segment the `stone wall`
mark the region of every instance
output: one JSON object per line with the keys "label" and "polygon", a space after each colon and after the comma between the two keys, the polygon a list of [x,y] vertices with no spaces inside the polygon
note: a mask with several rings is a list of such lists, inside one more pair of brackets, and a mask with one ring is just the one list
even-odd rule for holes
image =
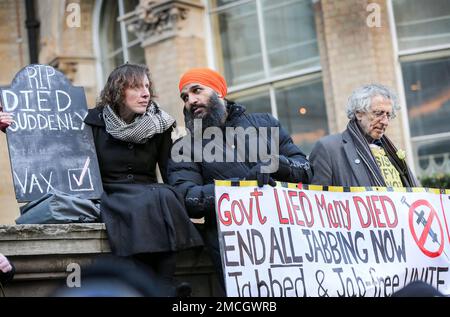
{"label": "stone wall", "polygon": [[[323,72],[324,88],[331,133],[344,131],[348,121],[345,112],[345,106],[348,98],[354,89],[361,85],[369,83],[380,83],[388,86],[395,90],[398,87],[395,74],[395,59],[388,16],[386,0],[347,0],[343,1],[327,0],[321,0],[315,4],[317,32]],[[405,148],[405,141],[400,116],[389,125],[387,134],[399,148]],[[380,27],[374,26],[370,27],[367,23],[367,19],[373,10],[367,10],[368,4],[377,4],[380,11]]]}
{"label": "stone wall", "polygon": [[[25,8],[25,1],[7,0],[0,0],[0,82],[0,86],[9,86],[16,73],[22,68],[29,63],[28,44],[28,37],[24,22],[26,17]],[[14,223],[14,219],[19,215],[19,207],[15,199],[14,187],[10,165],[6,137],[4,134],[0,132],[0,178],[1,182],[0,189],[0,224],[10,224]]]}
{"label": "stone wall", "polygon": [[[51,296],[55,290],[65,288],[67,278],[73,271],[67,268],[69,264],[75,263],[81,266],[81,284],[83,277],[83,269],[101,257],[110,254],[110,249],[104,224],[69,224],[0,226],[0,252],[7,256],[14,264],[16,268],[16,274],[12,282],[5,287],[5,293],[6,297],[27,296],[36,297]],[[204,251],[200,249],[180,252],[177,257],[176,281],[181,282],[187,282],[191,284],[193,289],[193,296],[215,296],[220,294],[212,265]]]}
{"label": "stone wall", "polygon": [[[64,73],[75,86],[82,86],[85,90],[87,101],[89,106],[94,106],[97,93],[95,59],[93,45],[93,13],[95,0],[60,1],[48,0],[39,0],[37,10],[38,18],[41,22],[39,48],[39,62],[43,64],[49,64],[57,68]],[[67,20],[68,16],[71,12],[66,11],[69,3],[77,3],[80,7],[80,27],[68,25]]]}

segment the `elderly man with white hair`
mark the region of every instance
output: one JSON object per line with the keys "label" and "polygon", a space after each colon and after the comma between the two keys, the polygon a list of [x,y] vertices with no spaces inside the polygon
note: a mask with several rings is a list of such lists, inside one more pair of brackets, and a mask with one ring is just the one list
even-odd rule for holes
{"label": "elderly man with white hair", "polygon": [[384,133],[400,108],[395,93],[385,86],[378,84],[371,84],[360,87],[353,92],[348,101],[346,110],[347,116],[350,120],[345,131],[341,133],[324,137],[317,142],[309,158],[314,170],[314,174],[311,184],[334,186],[367,186],[400,187],[418,187],[419,183],[408,167],[405,158],[405,151],[398,150]]}

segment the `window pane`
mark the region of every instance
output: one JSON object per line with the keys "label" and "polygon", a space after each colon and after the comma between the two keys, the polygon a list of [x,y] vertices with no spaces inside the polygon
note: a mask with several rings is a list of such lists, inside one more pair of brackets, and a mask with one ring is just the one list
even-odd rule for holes
{"label": "window pane", "polygon": [[403,73],[411,136],[419,136],[446,132],[450,132],[450,58],[437,59],[402,63],[402,67]]}
{"label": "window pane", "polygon": [[102,66],[104,73],[106,77],[105,76],[105,80],[109,75],[117,66],[123,64],[124,62],[123,57],[123,53],[124,52],[120,51],[118,53],[113,56],[109,58],[105,58],[102,62]]}
{"label": "window pane", "polygon": [[140,43],[137,44],[133,46],[128,49],[129,55],[129,61],[130,63],[141,64],[145,64],[145,57],[144,50],[140,45]]}
{"label": "window pane", "polygon": [[100,43],[102,51],[102,57],[108,56],[113,52],[121,48],[120,31],[119,23],[116,21],[118,16],[118,1],[105,1],[103,5],[101,17],[102,17],[100,28]]}
{"label": "window pane", "polygon": [[123,58],[123,54],[122,52],[114,56],[114,67],[116,67],[125,63],[124,59]]}
{"label": "window pane", "polygon": [[[101,56],[104,75],[107,77],[114,68],[124,63],[124,48],[122,43],[125,43],[121,33],[120,24],[117,20],[119,16],[119,0],[109,1],[104,0],[101,15],[100,35],[99,38],[101,50]],[[144,49],[140,45],[139,41],[135,41],[135,44],[128,48],[129,60],[127,62],[145,64],[145,60]],[[133,11],[139,3],[139,0],[123,0],[125,12]],[[128,32],[127,37],[128,44],[137,37]]]}
{"label": "window pane", "polygon": [[256,94],[236,98],[236,102],[237,102],[245,106],[247,112],[250,113],[271,113],[271,105],[269,92],[267,89],[267,91]]}
{"label": "window pane", "polygon": [[418,158],[417,174],[420,176],[429,176],[435,174],[450,173],[450,140],[442,140],[440,141],[433,141],[415,145],[416,151]]}
{"label": "window pane", "polygon": [[399,49],[403,50],[419,48],[450,43],[450,0],[393,0],[393,5],[397,31]]}
{"label": "window pane", "polygon": [[[124,0],[124,9],[125,13],[130,13],[128,12],[134,11],[139,4],[139,0]],[[129,32],[127,29],[127,37],[128,43],[133,41],[137,39],[137,37],[134,32]]]}
{"label": "window pane", "polygon": [[328,134],[328,127],[322,81],[318,78],[317,80],[286,87],[276,90],[276,96],[279,119],[283,127],[289,131],[295,144],[301,147],[302,151],[306,154],[310,153],[315,142],[320,138]]}
{"label": "window pane", "polygon": [[212,8],[216,8],[221,6],[226,5],[239,1],[240,0],[211,0],[211,6]]}
{"label": "window pane", "polygon": [[250,3],[241,5],[213,15],[213,21],[219,22],[216,26],[217,32],[220,33],[220,41],[218,49],[218,55],[222,57],[225,74],[226,79],[230,86],[252,81],[263,78],[264,75],[257,19],[255,1]]}
{"label": "window pane", "polygon": [[134,11],[139,4],[139,0],[124,0],[124,9],[125,13],[132,12],[130,11]]}
{"label": "window pane", "polygon": [[268,0],[262,0],[265,32],[271,75],[276,75],[301,69],[320,65],[315,26],[314,13],[311,0],[282,0],[278,1]]}
{"label": "window pane", "polygon": [[[118,48],[122,48],[122,42],[120,28],[120,23],[116,21],[115,21],[114,25],[111,31],[109,32],[113,33],[113,38],[112,43],[109,43],[111,45],[112,44],[112,48],[110,45],[109,50],[110,49],[108,53],[110,53],[117,50]],[[117,18],[117,17],[118,16],[114,17]]]}

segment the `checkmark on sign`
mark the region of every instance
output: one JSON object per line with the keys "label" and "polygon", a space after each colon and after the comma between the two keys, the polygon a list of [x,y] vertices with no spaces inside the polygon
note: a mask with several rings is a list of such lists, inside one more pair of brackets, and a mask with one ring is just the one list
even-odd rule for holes
{"label": "checkmark on sign", "polygon": [[72,173],[72,177],[73,177],[75,181],[79,188],[82,185],[83,181],[84,178],[88,169],[88,167],[90,163],[90,158],[88,157],[85,163],[80,176],[77,180],[77,178],[74,173],[73,175]]}
{"label": "checkmark on sign", "polygon": [[72,191],[88,191],[93,190],[93,187],[90,175],[90,171],[89,167],[90,163],[90,158],[88,157],[85,162],[83,168],[73,169],[69,169],[68,171],[69,183],[71,192]]}

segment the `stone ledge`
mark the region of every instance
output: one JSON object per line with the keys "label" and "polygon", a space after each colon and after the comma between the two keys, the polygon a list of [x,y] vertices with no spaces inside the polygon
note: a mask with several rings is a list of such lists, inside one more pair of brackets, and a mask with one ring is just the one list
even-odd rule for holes
{"label": "stone ledge", "polygon": [[[47,296],[63,284],[68,275],[67,268],[69,264],[76,263],[83,267],[91,264],[100,256],[109,254],[111,252],[104,223],[90,223],[88,224],[58,224],[36,225],[0,225],[0,253],[7,255],[16,267],[16,274],[12,283],[5,288],[6,296]],[[212,264],[204,249],[191,249],[177,253],[177,261],[176,280],[190,282],[193,288],[193,296],[213,296],[220,293]]]}
{"label": "stone ledge", "polygon": [[0,226],[0,251],[7,256],[39,255],[74,254],[108,253],[111,251],[108,240],[104,223],[94,223],[92,224],[60,224],[32,225],[17,225],[13,226],[5,225]]}
{"label": "stone ledge", "polygon": [[[0,240],[6,240],[5,235],[12,235],[16,234],[22,236],[29,234],[39,234],[40,238],[44,235],[52,236],[57,235],[76,232],[91,231],[105,231],[105,223],[72,223],[70,224],[36,224],[14,225],[0,225]],[[26,237],[28,239],[30,238]]]}

